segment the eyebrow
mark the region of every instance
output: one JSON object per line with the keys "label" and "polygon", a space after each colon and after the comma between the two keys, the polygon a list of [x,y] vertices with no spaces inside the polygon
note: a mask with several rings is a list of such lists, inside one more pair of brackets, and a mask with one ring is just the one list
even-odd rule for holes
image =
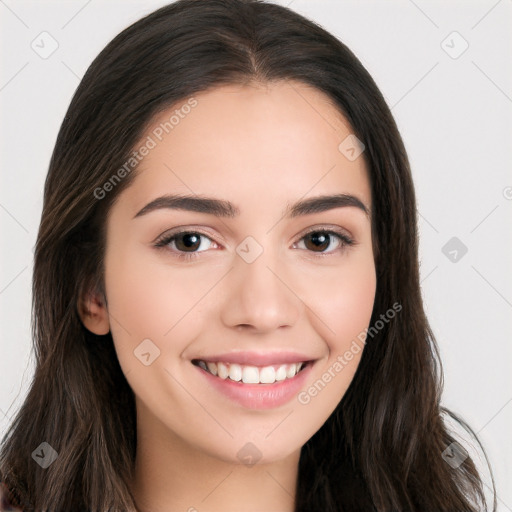
{"label": "eyebrow", "polygon": [[[230,202],[214,198],[196,195],[179,195],[168,194],[159,197],[151,201],[145,206],[133,217],[134,219],[160,209],[172,209],[190,211],[209,214],[219,217],[230,218],[234,218],[240,214],[240,209]],[[324,195],[306,199],[300,200],[292,205],[288,204],[281,216],[290,218],[322,212],[341,207],[355,207],[363,211],[367,217],[370,213],[369,210],[360,199],[353,195],[347,194],[338,194],[334,195]]]}

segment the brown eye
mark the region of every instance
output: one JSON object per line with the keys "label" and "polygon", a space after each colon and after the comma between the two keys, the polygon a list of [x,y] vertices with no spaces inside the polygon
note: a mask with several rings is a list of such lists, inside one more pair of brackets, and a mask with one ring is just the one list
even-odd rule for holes
{"label": "brown eye", "polygon": [[[316,230],[310,232],[303,236],[299,242],[299,245],[304,244],[304,248],[308,251],[314,252],[320,255],[326,254],[327,255],[336,252],[336,249],[342,249],[346,246],[349,246],[355,244],[353,240],[343,233],[339,233],[331,230]],[[334,239],[337,243],[337,245],[332,246],[331,245]],[[331,250],[327,250],[330,246],[331,246]]]}
{"label": "brown eye", "polygon": [[179,257],[192,257],[206,251],[212,246],[216,245],[208,236],[200,232],[188,231],[180,231],[164,236],[155,243],[155,246],[159,248],[167,248]]}
{"label": "brown eye", "polygon": [[[318,251],[322,252],[330,246],[331,237],[328,233],[324,232],[314,232],[309,234],[304,237],[306,248],[311,250]],[[308,241],[310,242],[308,245]]]}
{"label": "brown eye", "polygon": [[189,249],[193,251],[199,248],[201,241],[201,235],[194,233],[184,233],[174,237],[174,239],[176,248],[180,251],[184,251],[185,253]]}

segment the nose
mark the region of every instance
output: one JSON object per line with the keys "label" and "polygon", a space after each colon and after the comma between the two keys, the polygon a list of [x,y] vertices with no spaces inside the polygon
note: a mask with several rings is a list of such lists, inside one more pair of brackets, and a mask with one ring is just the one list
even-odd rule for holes
{"label": "nose", "polygon": [[224,325],[231,328],[243,327],[254,332],[263,333],[272,331],[281,327],[290,327],[296,323],[304,306],[300,298],[294,292],[290,274],[272,253],[266,249],[253,263],[248,263],[240,257],[235,258],[234,267],[228,274],[225,285],[227,292],[226,298],[222,305],[221,318]]}

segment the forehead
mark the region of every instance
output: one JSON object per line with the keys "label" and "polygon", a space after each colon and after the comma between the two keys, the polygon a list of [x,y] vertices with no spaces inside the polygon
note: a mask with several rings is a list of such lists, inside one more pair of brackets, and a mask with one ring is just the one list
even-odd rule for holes
{"label": "forehead", "polygon": [[269,197],[297,199],[302,196],[336,192],[357,194],[369,208],[371,196],[367,170],[363,155],[352,160],[342,149],[353,132],[349,123],[324,93],[300,82],[282,81],[268,84],[228,85],[214,88],[184,99],[156,116],[142,137],[139,146],[146,144],[152,147],[141,160],[134,183],[128,190],[138,207],[144,201],[169,189],[179,192],[223,196],[232,193],[254,200],[259,193]]}

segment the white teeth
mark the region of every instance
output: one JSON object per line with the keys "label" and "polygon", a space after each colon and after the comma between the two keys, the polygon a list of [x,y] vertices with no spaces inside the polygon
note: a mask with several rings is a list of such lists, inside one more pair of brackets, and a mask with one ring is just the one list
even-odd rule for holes
{"label": "white teeth", "polygon": [[228,368],[224,363],[218,362],[217,365],[218,377],[222,378],[220,379],[225,379],[229,376],[229,372]]}
{"label": "white teeth", "polygon": [[278,369],[275,376],[276,381],[280,381],[284,380],[287,376],[287,373],[286,366],[283,365],[278,368]]}
{"label": "white teeth", "polygon": [[287,378],[291,378],[294,377],[297,372],[298,372],[297,365],[288,365],[286,368],[286,376]]}
{"label": "white teeth", "polygon": [[228,378],[237,382],[241,381],[246,384],[271,384],[277,381],[282,381],[288,378],[293,378],[303,367],[304,363],[295,363],[277,366],[268,366],[260,368],[253,366],[246,366],[233,363],[232,364],[220,362],[210,362],[198,361],[199,366],[213,375],[223,379]]}
{"label": "white teeth", "polygon": [[216,376],[217,374],[217,364],[213,362],[207,362],[206,364],[208,369],[210,372],[211,373]]}
{"label": "white teeth", "polygon": [[259,379],[261,383],[274,383],[275,381],[275,369],[272,367],[263,367],[259,372]]}
{"label": "white teeth", "polygon": [[240,365],[236,364],[230,364],[229,373],[229,378],[234,381],[240,381],[242,378],[242,369]]}
{"label": "white teeth", "polygon": [[246,366],[248,367],[243,367],[242,374],[242,380],[244,383],[257,384],[260,382],[260,377],[258,368],[254,367]]}

